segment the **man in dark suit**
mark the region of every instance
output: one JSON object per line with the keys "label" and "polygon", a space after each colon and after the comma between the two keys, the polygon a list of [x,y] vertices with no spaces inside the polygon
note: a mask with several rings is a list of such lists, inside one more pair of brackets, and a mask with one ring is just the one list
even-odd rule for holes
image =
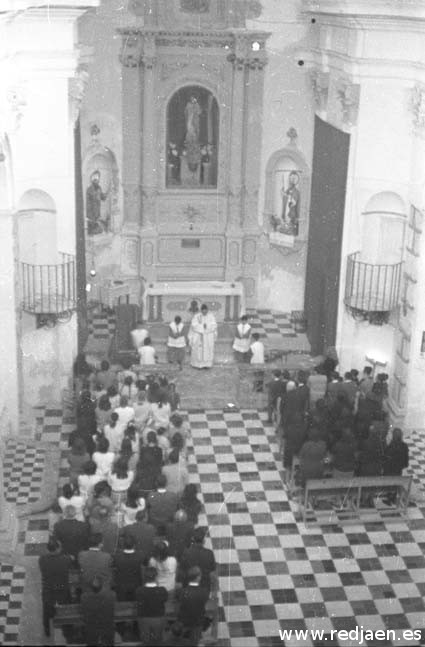
{"label": "man in dark suit", "polygon": [[178,507],[179,500],[177,493],[166,491],[167,479],[162,473],[157,478],[157,487],[156,491],[151,493],[148,498],[149,516],[150,522],[157,528],[162,525],[165,525],[173,520]]}
{"label": "man in dark suit", "polygon": [[75,560],[79,552],[86,549],[88,545],[89,531],[88,523],[76,520],[76,510],[74,506],[70,505],[65,508],[63,515],[63,519],[55,524],[53,534],[55,538],[59,541],[62,547],[62,552],[67,555],[71,555]]}
{"label": "man in dark suit", "polygon": [[115,580],[115,588],[118,601],[133,601],[135,598],[135,591],[142,583],[142,570],[144,558],[143,554],[135,549],[135,539],[129,535],[125,535],[123,543],[123,550],[119,550],[114,556],[113,561]]}
{"label": "man in dark suit", "polygon": [[46,636],[50,636],[50,621],[53,617],[55,613],[55,604],[65,604],[69,602],[69,572],[73,565],[73,561],[71,556],[63,554],[59,542],[52,537],[47,544],[47,554],[40,556],[39,561],[39,567],[41,572],[42,586],[43,620],[44,631]]}
{"label": "man in dark suit", "polygon": [[168,593],[165,587],[158,586],[157,581],[157,570],[153,567],[147,567],[145,573],[145,584],[137,589],[136,594],[136,599],[138,603],[139,626],[140,636],[144,645],[156,645],[160,644],[165,624],[165,604],[168,598]]}
{"label": "man in dark suit", "polygon": [[176,557],[177,561],[180,562],[184,550],[189,547],[191,538],[194,531],[194,525],[187,520],[187,513],[183,510],[178,510],[175,515],[174,521],[166,525],[166,537],[169,543],[170,554]]}
{"label": "man in dark suit", "polygon": [[273,414],[275,413],[276,409],[277,402],[279,397],[283,397],[285,390],[285,384],[282,380],[282,375],[281,370],[277,369],[272,372],[273,378],[267,385],[268,401],[268,418],[267,422],[272,423],[273,421]]}
{"label": "man in dark suit", "polygon": [[79,553],[78,560],[81,571],[81,584],[83,592],[89,591],[94,578],[100,578],[103,584],[103,588],[110,588],[112,584],[113,579],[112,562],[112,558],[110,554],[102,550],[102,535],[99,533],[94,533],[89,540],[89,549]]}
{"label": "man in dark suit", "polygon": [[206,532],[204,528],[196,528],[192,536],[192,545],[183,552],[180,565],[183,572],[188,571],[193,567],[199,567],[201,571],[201,587],[207,590],[209,596],[211,588],[211,577],[216,568],[216,564],[213,551],[204,547],[205,536]]}
{"label": "man in dark suit", "polygon": [[188,584],[179,593],[180,606],[178,614],[178,619],[184,626],[190,637],[192,644],[197,645],[201,637],[202,629],[204,625],[205,611],[206,604],[209,598],[209,591],[205,588],[201,586],[202,573],[199,567],[195,566],[189,569],[188,576]]}
{"label": "man in dark suit", "polygon": [[121,531],[122,539],[128,536],[133,538],[135,542],[135,550],[142,553],[144,558],[144,563],[147,563],[153,553],[154,542],[156,535],[156,531],[155,527],[146,521],[146,512],[139,510],[136,515],[136,522],[124,527]]}
{"label": "man in dark suit", "polygon": [[114,617],[116,595],[108,588],[103,588],[103,583],[101,579],[96,577],[92,581],[90,585],[90,590],[82,595],[81,600],[81,610],[85,631],[86,644],[95,646],[114,645],[115,624]]}

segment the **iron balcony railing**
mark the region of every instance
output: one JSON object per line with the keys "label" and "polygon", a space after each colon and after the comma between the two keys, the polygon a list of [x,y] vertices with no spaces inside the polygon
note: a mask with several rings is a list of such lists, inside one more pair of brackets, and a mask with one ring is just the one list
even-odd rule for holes
{"label": "iron balcony railing", "polygon": [[75,257],[64,253],[60,253],[61,261],[57,264],[37,265],[21,262],[21,306],[24,311],[35,314],[59,314],[76,309],[76,286]]}
{"label": "iron balcony railing", "polygon": [[365,312],[390,312],[398,306],[403,263],[389,264],[371,264],[359,260],[360,252],[348,255],[344,303],[349,308]]}

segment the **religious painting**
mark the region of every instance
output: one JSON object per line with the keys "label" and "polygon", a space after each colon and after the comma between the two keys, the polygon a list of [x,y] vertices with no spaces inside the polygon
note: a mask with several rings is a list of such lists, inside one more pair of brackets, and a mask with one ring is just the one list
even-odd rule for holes
{"label": "religious painting", "polygon": [[200,86],[185,86],[177,91],[170,99],[167,110],[167,158],[166,185],[170,188],[215,188],[217,184],[219,125],[219,112],[217,100],[211,92]]}
{"label": "religious painting", "polygon": [[85,170],[84,175],[86,183],[85,190],[85,204],[87,228],[88,235],[95,235],[110,232],[114,200],[116,196],[118,179],[115,158],[112,152],[105,148],[100,152],[96,153],[89,158],[85,165]]}
{"label": "religious painting", "polygon": [[272,224],[275,231],[290,236],[298,236],[299,232],[300,206],[301,193],[300,195],[301,172],[295,168],[293,160],[288,160],[289,164],[282,164],[275,170],[274,179],[274,209],[272,217]]}

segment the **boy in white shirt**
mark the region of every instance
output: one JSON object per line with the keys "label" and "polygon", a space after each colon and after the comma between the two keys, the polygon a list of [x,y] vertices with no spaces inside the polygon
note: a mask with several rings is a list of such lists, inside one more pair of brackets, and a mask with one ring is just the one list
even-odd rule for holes
{"label": "boy in white shirt", "polygon": [[264,344],[260,341],[260,337],[259,333],[254,333],[252,336],[253,342],[250,347],[252,354],[250,362],[252,364],[264,364]]}
{"label": "boy in white shirt", "polygon": [[142,346],[138,350],[140,358],[140,365],[152,365],[156,363],[156,353],[154,348],[149,337],[147,337],[144,341]]}

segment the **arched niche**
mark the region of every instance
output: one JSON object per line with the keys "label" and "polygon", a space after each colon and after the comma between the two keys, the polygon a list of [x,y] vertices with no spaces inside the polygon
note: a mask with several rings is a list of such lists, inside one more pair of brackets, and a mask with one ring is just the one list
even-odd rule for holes
{"label": "arched niche", "polygon": [[396,192],[385,191],[373,195],[367,202],[363,211],[361,222],[362,228],[361,261],[376,264],[394,264],[403,261],[403,256],[407,209],[403,200]]}
{"label": "arched niche", "polygon": [[83,174],[85,209],[87,232],[89,236],[105,233],[116,230],[117,226],[116,219],[118,211],[119,171],[115,155],[109,148],[102,146],[98,141],[89,147],[83,161]]}
{"label": "arched niche", "polygon": [[43,265],[56,264],[58,260],[57,239],[57,219],[56,206],[52,197],[46,191],[36,188],[30,188],[19,199],[17,207],[17,231],[19,250],[19,261],[33,265]]}
{"label": "arched niche", "polygon": [[266,168],[265,203],[265,216],[275,230],[283,235],[287,235],[296,239],[305,240],[307,236],[310,177],[309,168],[300,152],[292,148],[287,147],[277,151],[269,158]]}
{"label": "arched niche", "polygon": [[166,111],[166,188],[193,188],[205,189],[217,187],[219,144],[219,124],[220,118],[218,102],[212,91],[200,85],[184,85],[174,92],[167,103]]}

